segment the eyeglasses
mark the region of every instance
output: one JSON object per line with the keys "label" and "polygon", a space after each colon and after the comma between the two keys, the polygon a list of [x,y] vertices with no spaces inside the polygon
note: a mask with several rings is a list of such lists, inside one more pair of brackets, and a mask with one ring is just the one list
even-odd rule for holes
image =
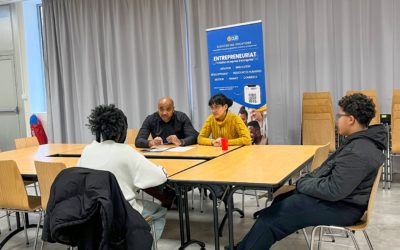
{"label": "eyeglasses", "polygon": [[224,106],[222,105],[211,105],[210,108],[210,110],[215,110],[220,109]]}
{"label": "eyeglasses", "polygon": [[340,119],[342,116],[352,116],[348,114],[336,114],[336,120]]}

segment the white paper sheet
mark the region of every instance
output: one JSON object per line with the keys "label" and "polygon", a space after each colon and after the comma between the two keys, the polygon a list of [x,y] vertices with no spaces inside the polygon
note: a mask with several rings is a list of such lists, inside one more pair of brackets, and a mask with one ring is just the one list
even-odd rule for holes
{"label": "white paper sheet", "polygon": [[194,148],[192,147],[176,147],[168,149],[168,152],[185,152],[190,150]]}

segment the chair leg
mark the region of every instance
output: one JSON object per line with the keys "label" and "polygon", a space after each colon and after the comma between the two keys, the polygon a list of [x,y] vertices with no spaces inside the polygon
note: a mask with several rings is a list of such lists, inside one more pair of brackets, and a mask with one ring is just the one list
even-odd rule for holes
{"label": "chair leg", "polygon": [[308,247],[310,250],[310,242],[306,231],[304,227],[302,230],[302,231]]}
{"label": "chair leg", "polygon": [[364,230],[363,229],[363,233],[365,237],[370,250],[373,250],[373,247],[371,242],[366,231]]}
{"label": "chair leg", "polygon": [[245,193],[245,189],[243,189],[242,192],[243,192],[242,195],[242,210],[244,213],[244,205]]}
{"label": "chair leg", "polygon": [[203,204],[204,192],[204,188],[201,188],[200,191],[200,212],[203,213]]}
{"label": "chair leg", "polygon": [[320,250],[321,246],[322,239],[323,233],[323,227],[320,228],[319,237],[318,246],[318,250]]}
{"label": "chair leg", "polygon": [[192,187],[191,194],[191,207],[193,211],[194,208],[194,187]]}
{"label": "chair leg", "polygon": [[253,190],[255,191],[256,203],[258,208],[260,206],[259,203],[259,198],[257,192],[257,190]]}
{"label": "chair leg", "polygon": [[320,227],[318,226],[317,226],[313,228],[311,235],[310,250],[313,250],[314,248],[315,233],[316,233],[318,228]]}
{"label": "chair leg", "polygon": [[330,238],[331,236],[331,241],[334,242],[335,242],[335,237],[334,237],[331,229],[329,228],[328,229]]}
{"label": "chair leg", "polygon": [[37,224],[36,233],[36,235],[34,243],[34,249],[36,249],[38,239],[39,231],[40,226],[42,218],[42,210],[39,214],[39,220]]}
{"label": "chair leg", "polygon": [[349,233],[349,234],[353,241],[354,245],[357,250],[360,250],[360,248],[356,239],[354,235],[354,233]]}
{"label": "chair leg", "polygon": [[11,231],[11,228],[10,215],[8,211],[9,210],[6,210],[6,214],[7,220],[9,231]]}
{"label": "chair leg", "polygon": [[29,245],[29,241],[27,233],[27,225],[26,221],[27,222],[25,218],[25,213],[22,213],[23,222],[24,226],[24,230],[26,242],[26,245]]}

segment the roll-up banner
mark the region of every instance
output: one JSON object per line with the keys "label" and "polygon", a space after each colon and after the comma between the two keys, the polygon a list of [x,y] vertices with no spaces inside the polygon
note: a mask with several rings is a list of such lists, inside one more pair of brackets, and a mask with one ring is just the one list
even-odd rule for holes
{"label": "roll-up banner", "polygon": [[267,102],[266,98],[267,94],[266,91],[262,25],[262,21],[251,22],[207,29],[207,35],[211,96],[220,93],[225,95],[240,105],[250,108],[256,109],[266,107]]}

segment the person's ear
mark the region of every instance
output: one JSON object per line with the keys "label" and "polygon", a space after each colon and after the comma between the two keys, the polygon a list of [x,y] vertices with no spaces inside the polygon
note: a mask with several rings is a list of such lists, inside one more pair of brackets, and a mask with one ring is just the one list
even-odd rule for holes
{"label": "person's ear", "polygon": [[356,121],[355,117],[351,115],[350,115],[348,120],[350,125],[354,125],[354,124]]}

